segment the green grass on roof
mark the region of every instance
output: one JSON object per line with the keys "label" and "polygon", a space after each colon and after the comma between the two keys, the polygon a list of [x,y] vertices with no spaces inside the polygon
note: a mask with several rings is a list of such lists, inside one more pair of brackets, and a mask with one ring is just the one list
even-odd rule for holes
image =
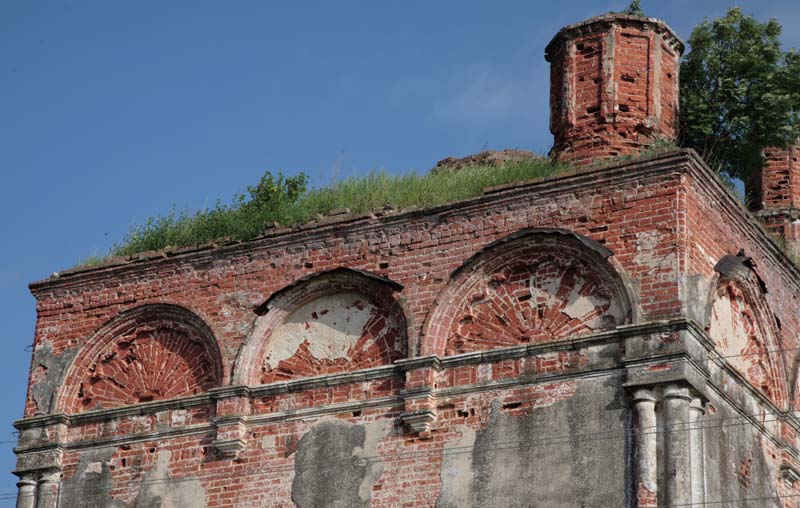
{"label": "green grass on roof", "polygon": [[[352,213],[366,212],[390,205],[400,208],[427,208],[481,195],[487,187],[549,176],[563,171],[569,167],[541,158],[498,166],[478,166],[433,172],[422,175],[415,173],[392,175],[382,171],[374,171],[365,176],[353,177],[338,182],[328,187],[305,190],[306,175],[284,178],[282,174],[275,178],[268,172],[258,186],[248,188],[249,196],[237,195],[231,204],[218,203],[215,207],[193,213],[172,211],[166,215],[152,217],[143,224],[133,226],[122,242],[109,251],[109,256],[127,256],[142,252],[161,249],[168,246],[177,247],[199,245],[217,239],[250,240],[263,234],[267,225],[273,223],[288,226],[309,221],[337,209],[349,208]],[[104,258],[96,257],[84,261],[84,265],[101,262]]]}

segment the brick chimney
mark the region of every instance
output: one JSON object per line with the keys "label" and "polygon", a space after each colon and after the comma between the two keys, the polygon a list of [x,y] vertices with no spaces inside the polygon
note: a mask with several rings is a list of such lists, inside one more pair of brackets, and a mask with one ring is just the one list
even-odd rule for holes
{"label": "brick chimney", "polygon": [[765,227],[778,238],[782,239],[790,252],[800,257],[800,139],[796,143],[786,148],[771,147],[764,150],[765,165],[761,173],[748,183],[748,196],[751,208]]}
{"label": "brick chimney", "polygon": [[551,63],[550,128],[555,140],[550,156],[581,165],[622,155],[636,154],[657,139],[676,141],[679,92],[679,60],[684,48],[683,43],[665,23],[657,19],[621,14],[607,14],[562,28],[547,46],[544,57]]}

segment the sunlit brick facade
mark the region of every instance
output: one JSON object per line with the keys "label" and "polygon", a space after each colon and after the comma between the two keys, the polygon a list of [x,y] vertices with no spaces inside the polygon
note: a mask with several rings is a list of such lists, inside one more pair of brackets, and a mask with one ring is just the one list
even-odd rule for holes
{"label": "sunlit brick facade", "polygon": [[555,155],[583,166],[559,176],[488,189],[480,197],[426,210],[381,210],[368,214],[338,214],[292,228],[270,229],[259,239],[148,253],[61,273],[31,285],[38,313],[26,406],[18,427],[19,508],[130,507],[624,507],[697,506],[796,507],[799,498],[797,366],[800,362],[800,272],[757,220],[740,204],[694,152],[680,150],[599,166],[587,162],[639,152],[660,134],[674,139],[677,116],[677,60],[683,45],[661,21],[614,14],[567,27],[551,42]]}

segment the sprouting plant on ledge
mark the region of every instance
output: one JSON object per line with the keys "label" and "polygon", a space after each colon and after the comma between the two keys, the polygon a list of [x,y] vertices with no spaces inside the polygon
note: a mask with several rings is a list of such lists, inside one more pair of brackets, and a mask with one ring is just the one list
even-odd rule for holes
{"label": "sprouting plant on ledge", "polygon": [[[372,171],[366,175],[342,180],[328,187],[308,189],[306,174],[288,177],[278,173],[277,177],[267,171],[257,185],[249,187],[247,194],[236,195],[230,204],[218,202],[215,207],[191,213],[187,210],[180,212],[173,209],[165,215],[151,217],[143,224],[133,226],[122,242],[111,250],[110,256],[126,256],[145,251],[156,250],[169,246],[176,247],[198,245],[217,239],[249,240],[262,235],[267,224],[274,223],[285,226],[306,222],[335,209],[348,208],[354,214],[378,209],[388,204],[401,208],[430,207],[481,195],[487,187],[553,175],[569,167],[544,158],[535,158],[530,160],[499,166],[473,166],[454,171],[433,172],[421,175],[416,173],[393,175],[383,171]],[[92,264],[99,260],[92,258]]]}
{"label": "sprouting plant on ledge", "polygon": [[628,7],[621,12],[627,15],[644,16],[641,6],[641,0],[632,0]]}

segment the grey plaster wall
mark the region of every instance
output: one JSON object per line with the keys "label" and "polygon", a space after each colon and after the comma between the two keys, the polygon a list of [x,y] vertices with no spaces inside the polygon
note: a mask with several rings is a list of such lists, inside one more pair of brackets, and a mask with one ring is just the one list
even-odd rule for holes
{"label": "grey plaster wall", "polygon": [[[437,508],[590,508],[626,507],[628,502],[626,483],[626,451],[629,445],[621,430],[626,426],[621,380],[618,376],[578,382],[576,394],[569,399],[539,408],[524,416],[514,416],[503,413],[499,403],[493,405],[490,421],[485,429],[476,432],[464,431],[460,442],[450,444],[455,447],[472,446],[471,454],[445,454],[442,476],[442,489],[436,504]],[[613,439],[597,439],[587,435],[604,431],[616,431]]]}
{"label": "grey plaster wall", "polygon": [[81,455],[77,470],[68,480],[62,483],[59,508],[123,508],[122,505],[114,503],[109,494],[112,488],[112,474],[109,466],[113,456],[116,451],[116,447],[105,447],[97,449],[86,450]]}
{"label": "grey plaster wall", "polygon": [[362,425],[351,424],[334,418],[325,418],[317,424],[299,440],[295,462],[295,475],[292,486],[292,499],[299,508],[370,508],[372,488],[383,470],[383,464],[374,458],[378,441],[388,433],[387,422],[378,422]]}
{"label": "grey plaster wall", "polygon": [[51,411],[56,394],[62,383],[66,370],[70,366],[78,351],[78,348],[71,348],[64,350],[60,355],[55,355],[49,342],[44,341],[34,352],[32,362],[32,370],[43,369],[45,375],[43,379],[31,386],[31,394],[37,408],[38,413],[45,414]]}
{"label": "grey plaster wall", "polygon": [[735,506],[739,508],[778,508],[783,506],[779,499],[767,499],[778,495],[777,486],[779,474],[774,462],[767,454],[766,438],[722,401],[711,401],[717,409],[715,414],[707,416],[704,424],[706,502],[721,506]]}
{"label": "grey plaster wall", "polygon": [[184,507],[201,508],[206,508],[206,497],[204,488],[197,479],[189,478],[183,478],[178,482],[169,482],[170,474],[169,467],[170,451],[159,451],[155,463],[145,476],[142,488],[134,503],[132,508],[180,508]]}
{"label": "grey plaster wall", "polygon": [[113,457],[117,447],[106,447],[82,452],[76,473],[62,484],[58,508],[206,508],[206,493],[198,480],[191,478],[183,478],[179,481],[171,481],[169,468],[170,452],[165,450],[159,451],[154,464],[144,476],[139,493],[131,503],[112,499],[109,493],[112,489],[113,483],[111,467],[114,463]]}

